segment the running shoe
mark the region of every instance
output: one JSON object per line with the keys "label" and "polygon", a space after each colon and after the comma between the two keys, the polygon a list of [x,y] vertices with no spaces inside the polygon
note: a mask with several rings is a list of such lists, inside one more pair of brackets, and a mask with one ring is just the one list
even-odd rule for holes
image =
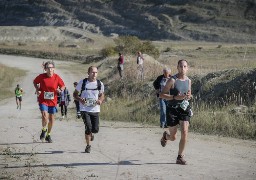
{"label": "running shoe", "polygon": [[46,136],[47,129],[44,131],[43,129],[40,136],[40,140],[43,141],[45,138],[45,134]]}
{"label": "running shoe", "polygon": [[90,153],[91,149],[91,146],[89,145],[87,145],[85,151],[85,153]]}
{"label": "running shoe", "polygon": [[45,139],[48,143],[52,143],[53,142],[50,135],[47,135]]}
{"label": "running shoe", "polygon": [[168,132],[164,131],[163,135],[160,141],[163,148],[164,147],[165,147],[167,143],[167,139],[166,138],[167,133]]}
{"label": "running shoe", "polygon": [[187,163],[184,159],[184,156],[178,156],[176,162],[176,164],[185,165],[187,165]]}

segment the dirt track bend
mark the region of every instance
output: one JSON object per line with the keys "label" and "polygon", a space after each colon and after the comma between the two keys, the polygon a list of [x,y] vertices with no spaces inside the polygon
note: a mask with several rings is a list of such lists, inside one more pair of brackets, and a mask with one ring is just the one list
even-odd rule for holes
{"label": "dirt track bend", "polygon": [[[14,97],[0,102],[0,179],[78,179],[88,179],[92,180],[99,179],[109,180],[116,179],[121,180],[134,179],[149,180],[162,179],[166,180],[175,179],[207,179],[228,179],[232,180],[237,179],[256,179],[256,142],[211,136],[201,135],[190,133],[186,153],[187,166],[175,165],[175,159],[177,155],[178,141],[168,143],[166,147],[162,148],[159,141],[163,130],[157,127],[149,128],[134,124],[109,122],[101,121],[100,132],[96,135],[92,145],[92,152],[89,154],[84,153],[84,126],[82,121],[62,121],[56,120],[52,134],[54,143],[50,144],[40,142],[39,138],[41,126],[41,122],[34,89],[32,81],[36,75],[42,72],[41,63],[46,60],[33,58],[0,55],[0,63],[27,70],[27,76],[19,82],[25,91],[22,110],[17,110]],[[57,69],[57,73],[61,75],[71,92],[73,89],[72,83],[82,78],[74,75],[66,69]],[[67,62],[55,61],[57,65],[70,66],[72,62]],[[16,82],[12,88],[15,88]]]}

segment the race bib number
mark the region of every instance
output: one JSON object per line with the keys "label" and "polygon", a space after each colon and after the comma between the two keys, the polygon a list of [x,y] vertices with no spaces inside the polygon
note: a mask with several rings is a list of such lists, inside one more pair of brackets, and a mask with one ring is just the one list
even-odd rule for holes
{"label": "race bib number", "polygon": [[49,99],[50,100],[54,99],[54,92],[44,92],[44,99]]}
{"label": "race bib number", "polygon": [[86,101],[86,106],[91,107],[96,106],[96,100],[91,98],[87,98]]}
{"label": "race bib number", "polygon": [[189,102],[187,100],[183,100],[181,104],[180,105],[181,109],[182,108],[185,112],[188,106],[189,106]]}

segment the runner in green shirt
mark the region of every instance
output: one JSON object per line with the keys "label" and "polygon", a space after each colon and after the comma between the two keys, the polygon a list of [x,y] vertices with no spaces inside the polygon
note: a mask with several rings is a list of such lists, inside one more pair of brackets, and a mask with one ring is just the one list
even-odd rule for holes
{"label": "runner in green shirt", "polygon": [[21,111],[21,107],[22,95],[23,92],[22,87],[21,89],[18,83],[17,86],[15,89],[15,93],[16,99],[17,109],[20,109]]}

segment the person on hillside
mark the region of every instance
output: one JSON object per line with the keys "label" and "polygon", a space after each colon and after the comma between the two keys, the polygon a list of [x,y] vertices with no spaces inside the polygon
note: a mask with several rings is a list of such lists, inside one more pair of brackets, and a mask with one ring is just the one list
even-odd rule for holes
{"label": "person on hillside", "polygon": [[139,51],[137,54],[137,68],[138,72],[137,75],[137,79],[143,80],[144,78],[144,59],[142,53]]}
{"label": "person on hillside", "polygon": [[62,118],[63,120],[66,116],[67,119],[67,108],[69,104],[70,100],[71,101],[69,92],[67,88],[66,89],[66,86],[64,90],[59,92],[58,95],[58,101],[60,108],[61,106],[61,112]]}
{"label": "person on hillside", "polygon": [[[80,110],[79,101],[74,98],[74,102],[76,107],[76,113],[77,117],[76,115],[77,119],[80,119],[81,115]],[[74,84],[74,87],[75,89],[78,83],[76,82],[72,83]],[[75,90],[74,89],[73,96],[74,97]]]}
{"label": "person on hillside", "polygon": [[18,83],[17,85],[14,92],[15,92],[16,100],[17,109],[20,109],[21,111],[21,106],[22,98],[23,90]]}
{"label": "person on hillside", "polygon": [[157,97],[159,98],[160,112],[160,127],[163,128],[167,128],[166,119],[166,110],[167,100],[163,99],[159,97],[159,93],[162,92],[163,89],[166,84],[166,82],[170,79],[171,75],[171,69],[169,68],[164,68],[163,70],[163,74],[157,77],[157,78],[153,83],[153,85],[156,91]]}
{"label": "person on hillside", "polygon": [[[47,61],[44,66],[46,73],[43,73],[39,75],[34,79],[33,83],[36,90],[36,94],[38,95],[39,108],[41,112],[42,120],[42,131],[40,136],[40,140],[46,140],[47,142],[52,143],[51,135],[50,134],[53,126],[54,120],[54,115],[57,111],[57,97],[58,91],[62,91],[65,89],[65,85],[61,77],[55,73],[54,74],[55,65],[53,61]],[[48,126],[48,131],[47,128],[47,124]]]}
{"label": "person on hillside", "polygon": [[180,125],[181,133],[181,137],[179,145],[178,156],[176,162],[176,164],[186,165],[187,163],[184,158],[184,154],[185,146],[187,141],[188,135],[189,122],[192,115],[191,113],[191,109],[189,105],[189,101],[192,96],[191,93],[191,80],[187,77],[188,65],[187,60],[183,59],[178,61],[177,70],[178,68],[178,74],[175,75],[168,80],[159,97],[168,100],[166,115],[167,125],[169,128],[169,134],[165,130],[161,139],[161,144],[164,148],[167,144],[167,140],[174,141],[176,137],[178,125]]}
{"label": "person on hillside", "polygon": [[99,80],[97,79],[98,71],[97,67],[91,65],[88,69],[88,78],[82,79],[78,84],[74,93],[74,98],[80,102],[80,108],[81,116],[84,122],[85,126],[85,136],[86,146],[85,151],[86,153],[90,153],[91,149],[90,141],[94,141],[94,137],[93,133],[98,133],[99,129],[99,120],[100,106],[103,102],[104,98],[104,87],[103,83]]}
{"label": "person on hillside", "polygon": [[118,65],[117,63],[117,68],[119,72],[120,77],[122,80],[123,76],[124,64],[124,56],[120,53],[119,52]]}

